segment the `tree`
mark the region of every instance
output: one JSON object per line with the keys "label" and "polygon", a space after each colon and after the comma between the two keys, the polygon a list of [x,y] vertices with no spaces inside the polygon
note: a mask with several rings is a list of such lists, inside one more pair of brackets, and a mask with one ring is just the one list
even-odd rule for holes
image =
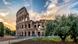
{"label": "tree", "polygon": [[17,31],[11,31],[11,35],[14,36],[15,36],[16,32]]}
{"label": "tree", "polygon": [[7,27],[3,28],[5,29],[5,35],[10,35],[11,34],[11,30]]}
{"label": "tree", "polygon": [[55,20],[50,22],[51,23],[48,22],[46,26],[46,30],[47,29],[45,34],[49,35],[50,33],[50,35],[55,34],[53,35],[57,34],[59,37],[60,35],[60,38],[64,41],[67,36],[71,35],[71,38],[74,38],[74,41],[77,41],[76,38],[78,35],[78,16],[75,15],[75,14],[71,14],[67,16],[64,15],[60,17],[56,17],[56,19]]}
{"label": "tree", "polygon": [[1,21],[0,23],[0,36],[3,37],[4,35],[4,25]]}
{"label": "tree", "polygon": [[46,28],[47,29],[45,33],[46,36],[51,36],[57,24],[53,22],[56,22],[54,21],[49,21],[45,24],[47,25]]}
{"label": "tree", "polygon": [[16,31],[11,31],[11,29],[7,27],[3,28],[5,29],[5,35],[8,35],[15,36]]}

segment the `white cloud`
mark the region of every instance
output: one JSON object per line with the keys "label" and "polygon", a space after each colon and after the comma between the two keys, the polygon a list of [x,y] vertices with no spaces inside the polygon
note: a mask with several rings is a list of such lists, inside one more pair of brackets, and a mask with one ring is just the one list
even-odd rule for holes
{"label": "white cloud", "polygon": [[74,0],[70,1],[72,0],[65,1],[67,0],[63,1],[65,2],[65,4],[59,7],[57,13],[58,14],[62,14],[60,15],[64,14],[68,15],[69,14],[74,12],[70,12],[74,10],[71,9],[76,3],[77,5],[76,0]]}
{"label": "white cloud", "polygon": [[[45,15],[51,16],[50,15],[53,17],[54,15],[54,17],[58,15],[59,14],[60,15],[64,14],[68,14],[72,11],[71,10],[70,8],[74,7],[73,6],[74,5],[78,3],[72,4],[76,1],[74,0],[70,1],[72,0],[64,0],[64,4],[59,6],[57,4],[59,3],[57,1],[59,0],[49,0],[52,2],[48,5],[47,10],[47,11],[42,13]],[[71,5],[72,5],[72,6],[71,6]]]}
{"label": "white cloud", "polygon": [[40,14],[38,14],[38,13],[31,10],[30,12],[29,10],[29,15],[30,19],[36,21],[36,20],[40,20]]}
{"label": "white cloud", "polygon": [[3,0],[4,4],[7,5],[12,4],[6,0]]}
{"label": "white cloud", "polygon": [[47,1],[44,6],[45,7],[47,7],[49,5],[49,1]]}
{"label": "white cloud", "polygon": [[49,0],[52,2],[50,3],[49,4],[47,8],[47,11],[42,14],[46,15],[54,15],[57,9],[57,4],[56,6],[57,1],[56,3],[57,0]]}
{"label": "white cloud", "polygon": [[[68,6],[70,6],[72,4],[73,0],[70,2],[70,0],[68,0],[66,1],[66,0],[63,1],[66,3],[63,5],[58,6],[57,4],[59,3],[57,2],[58,0],[49,0],[50,1],[50,3],[47,1],[46,4],[44,5],[44,7],[47,7],[47,10],[45,12],[42,12],[42,13],[38,13],[31,10],[29,11],[30,18],[31,20],[50,19],[54,20],[56,15],[60,14],[61,15],[61,14],[67,14],[67,13],[70,13],[71,9],[68,8]],[[29,4],[27,6],[30,6],[31,7],[31,4]],[[32,0],[30,1],[32,3]],[[69,2],[69,3],[68,2]],[[48,6],[48,7],[47,7]]]}
{"label": "white cloud", "polygon": [[65,3],[72,1],[70,0],[64,0]]}
{"label": "white cloud", "polygon": [[44,6],[44,7],[48,6],[47,9],[47,11],[46,12],[38,13],[31,10],[30,12],[29,10],[30,19],[35,20],[45,19],[48,20],[54,20],[55,19],[54,15],[56,11],[56,4],[55,5],[56,2],[55,0],[55,4],[53,1],[52,3],[52,0],[51,1],[51,3],[50,3],[47,1],[45,5]]}
{"label": "white cloud", "polygon": [[0,18],[0,22],[4,22],[4,20]]}
{"label": "white cloud", "polygon": [[10,13],[8,12],[0,12],[0,16],[4,16],[4,17],[8,15]]}
{"label": "white cloud", "polygon": [[30,7],[30,4],[26,4],[23,6]]}

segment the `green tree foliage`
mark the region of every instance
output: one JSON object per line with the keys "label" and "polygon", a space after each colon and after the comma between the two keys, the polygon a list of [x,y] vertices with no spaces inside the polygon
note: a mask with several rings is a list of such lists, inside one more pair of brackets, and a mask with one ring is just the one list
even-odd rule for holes
{"label": "green tree foliage", "polygon": [[59,37],[63,40],[65,40],[65,38],[69,35],[71,35],[71,38],[74,38],[74,41],[76,41],[76,37],[78,36],[78,16],[74,14],[69,14],[71,15],[67,16],[64,15],[60,17],[56,17],[56,20],[51,21],[47,22],[46,28],[46,32],[45,35],[48,36],[52,35],[56,35],[61,36]]}
{"label": "green tree foliage", "polygon": [[3,28],[5,29],[5,35],[10,35],[11,34],[11,30],[7,27]]}
{"label": "green tree foliage", "polygon": [[3,37],[4,35],[4,25],[1,21],[0,23],[0,36]]}
{"label": "green tree foliage", "polygon": [[11,31],[11,29],[5,26],[4,25],[1,21],[0,24],[0,36],[3,37],[5,35],[9,35],[14,36],[16,32],[15,31]]}
{"label": "green tree foliage", "polygon": [[15,35],[15,31],[11,31],[11,29],[7,27],[3,28],[5,29],[5,35],[9,35],[14,36]]}
{"label": "green tree foliage", "polygon": [[17,31],[11,31],[11,35],[14,36],[15,36],[16,32]]}

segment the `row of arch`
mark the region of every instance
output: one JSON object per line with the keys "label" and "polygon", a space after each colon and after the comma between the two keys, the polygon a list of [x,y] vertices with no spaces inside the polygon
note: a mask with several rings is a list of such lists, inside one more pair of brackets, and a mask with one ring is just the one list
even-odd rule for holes
{"label": "row of arch", "polygon": [[27,23],[26,22],[24,23],[19,24],[16,26],[18,30],[19,29],[29,28],[33,27],[31,28],[39,28],[39,26],[40,26],[44,27],[42,23],[35,24]]}
{"label": "row of arch", "polygon": [[22,33],[18,36],[44,36],[44,32],[39,32],[31,31],[33,32],[30,31],[28,32],[20,32]]}

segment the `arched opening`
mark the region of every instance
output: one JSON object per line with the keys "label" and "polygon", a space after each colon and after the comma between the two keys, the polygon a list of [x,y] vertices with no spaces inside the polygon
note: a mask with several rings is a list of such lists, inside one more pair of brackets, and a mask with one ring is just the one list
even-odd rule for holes
{"label": "arched opening", "polygon": [[28,24],[28,28],[30,28],[30,24]]}
{"label": "arched opening", "polygon": [[28,32],[28,36],[30,36],[30,32]]}
{"label": "arched opening", "polygon": [[26,37],[26,33],[25,31],[25,35]]}
{"label": "arched opening", "polygon": [[25,24],[25,28],[27,28],[27,24]]}
{"label": "arched opening", "polygon": [[34,25],[34,28],[36,28],[36,25]]}
{"label": "arched opening", "polygon": [[23,24],[21,25],[22,27],[21,28],[23,29]]}
{"label": "arched opening", "polygon": [[33,30],[32,32],[32,36],[35,36],[35,32]]}
{"label": "arched opening", "polygon": [[40,32],[38,32],[38,36],[40,36]]}

